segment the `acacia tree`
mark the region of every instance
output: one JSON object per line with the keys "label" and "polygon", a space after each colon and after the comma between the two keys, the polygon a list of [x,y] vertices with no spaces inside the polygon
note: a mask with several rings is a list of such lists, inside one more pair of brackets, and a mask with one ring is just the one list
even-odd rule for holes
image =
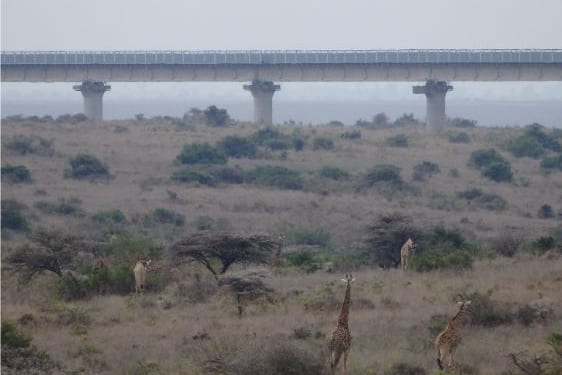
{"label": "acacia tree", "polygon": [[273,302],[272,294],[274,290],[263,283],[263,275],[253,272],[250,273],[220,278],[219,282],[219,286],[224,287],[228,287],[235,297],[236,299],[239,317],[241,317],[244,311],[244,301],[249,301],[257,299],[264,296],[269,302]]}
{"label": "acacia tree", "polygon": [[205,266],[213,275],[216,279],[227,271],[232,264],[239,263],[268,264],[274,257],[273,251],[279,248],[279,242],[266,235],[251,235],[247,236],[232,234],[209,234],[203,233],[193,235],[177,242],[170,247],[171,256],[177,260],[195,261]]}
{"label": "acacia tree", "polygon": [[29,282],[33,277],[46,271],[51,272],[62,278],[65,270],[71,265],[78,250],[81,246],[80,240],[74,236],[57,229],[48,230],[42,228],[33,233],[31,237],[32,244],[23,245],[7,258],[7,262],[15,272],[18,272],[23,282]]}

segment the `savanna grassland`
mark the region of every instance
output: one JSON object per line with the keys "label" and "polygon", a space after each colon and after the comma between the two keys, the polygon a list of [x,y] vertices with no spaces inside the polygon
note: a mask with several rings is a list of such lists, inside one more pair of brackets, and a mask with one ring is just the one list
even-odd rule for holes
{"label": "savanna grassland", "polygon": [[[457,311],[456,298],[460,293],[474,300],[457,353],[458,372],[468,374],[519,374],[511,353],[534,374],[559,374],[562,321],[562,131],[535,126],[523,128],[452,127],[440,134],[430,134],[420,125],[386,126],[308,126],[282,125],[267,129],[239,121],[227,126],[208,126],[200,113],[182,119],[162,118],[99,122],[64,120],[4,119],[2,125],[2,321],[9,323],[50,359],[36,365],[35,371],[72,374],[328,374],[326,342],[336,323],[346,287],[340,280],[347,271],[353,271],[352,303],[349,321],[353,342],[348,364],[349,374],[438,374],[433,339]],[[284,238],[281,259],[273,264],[236,264],[217,280],[197,262],[170,264],[169,246],[195,233],[224,233],[261,234]],[[86,248],[66,259],[65,268],[74,273],[71,281],[51,271],[39,272],[25,282],[10,260],[40,231],[64,233],[101,246],[96,251]],[[421,242],[410,271],[395,268],[399,246],[373,248],[372,227],[386,215],[404,216],[407,225],[387,232],[402,236],[409,227]],[[239,303],[220,278],[250,274],[258,275],[267,292]],[[131,269],[137,257],[150,255],[168,264],[150,275],[145,295],[135,296]],[[93,264],[102,255],[111,272],[108,290],[98,294]],[[546,363],[531,363],[537,357]]]}

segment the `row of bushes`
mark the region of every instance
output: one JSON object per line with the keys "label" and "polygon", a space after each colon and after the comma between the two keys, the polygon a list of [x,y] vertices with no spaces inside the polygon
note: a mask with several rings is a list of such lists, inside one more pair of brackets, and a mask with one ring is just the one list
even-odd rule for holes
{"label": "row of bushes", "polygon": [[[176,159],[183,164],[226,164],[228,157],[237,158],[254,158],[258,157],[260,147],[273,151],[285,151],[291,149],[301,151],[307,143],[307,139],[297,134],[289,135],[282,134],[279,130],[270,127],[261,129],[247,137],[235,135],[228,136],[219,141],[215,146],[206,143],[200,144],[196,143],[192,144],[186,144]],[[326,137],[317,137],[312,140],[312,150],[330,150],[334,148],[334,141]]]}

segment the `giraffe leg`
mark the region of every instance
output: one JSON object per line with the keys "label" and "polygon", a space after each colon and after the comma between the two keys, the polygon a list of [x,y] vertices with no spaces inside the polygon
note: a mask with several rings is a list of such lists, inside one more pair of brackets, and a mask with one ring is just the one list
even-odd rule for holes
{"label": "giraffe leg", "polygon": [[345,351],[344,353],[343,364],[343,374],[346,375],[347,371],[347,360],[349,353],[349,351]]}
{"label": "giraffe leg", "polygon": [[449,362],[448,367],[451,368],[455,368],[455,364],[454,359],[455,349],[457,348],[452,348],[449,353]]}
{"label": "giraffe leg", "polygon": [[342,353],[341,351],[337,350],[332,353],[332,361],[331,365],[332,373],[335,373],[335,369],[336,370],[340,360]]}
{"label": "giraffe leg", "polygon": [[442,352],[440,348],[438,348],[437,351],[437,363],[440,370],[442,370],[444,369],[442,361],[443,357]]}

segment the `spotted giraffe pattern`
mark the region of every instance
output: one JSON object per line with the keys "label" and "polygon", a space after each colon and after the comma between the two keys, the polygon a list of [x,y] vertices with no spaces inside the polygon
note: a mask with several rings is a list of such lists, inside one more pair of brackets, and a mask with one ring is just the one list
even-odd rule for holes
{"label": "spotted giraffe pattern", "polygon": [[347,284],[346,293],[339,317],[337,328],[333,331],[331,339],[329,343],[329,348],[331,356],[331,360],[330,362],[332,373],[334,373],[343,353],[343,374],[346,374],[347,359],[349,354],[352,338],[349,328],[348,322],[350,302],[350,298],[351,284],[354,280],[351,274],[346,274],[346,278],[344,280]]}
{"label": "spotted giraffe pattern", "polygon": [[400,251],[401,261],[401,267],[404,271],[408,269],[408,263],[410,255],[411,255],[415,252],[416,248],[416,244],[411,238],[407,238],[409,239],[403,244]]}
{"label": "spotted giraffe pattern", "polygon": [[448,368],[452,368],[454,365],[454,361],[453,357],[460,340],[460,331],[464,322],[464,317],[467,311],[468,306],[471,301],[465,301],[459,302],[460,307],[458,312],[454,317],[450,319],[446,327],[437,337],[435,341],[435,344],[437,352],[437,362],[440,369],[442,370],[444,361],[448,356]]}

